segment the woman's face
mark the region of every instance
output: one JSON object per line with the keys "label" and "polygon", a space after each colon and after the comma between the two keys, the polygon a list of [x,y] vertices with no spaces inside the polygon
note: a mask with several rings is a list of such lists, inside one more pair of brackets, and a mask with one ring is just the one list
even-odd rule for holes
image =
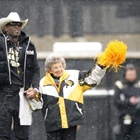
{"label": "woman's face", "polygon": [[54,75],[56,77],[61,77],[64,71],[64,67],[62,63],[60,62],[52,64],[50,69],[49,72],[50,73]]}

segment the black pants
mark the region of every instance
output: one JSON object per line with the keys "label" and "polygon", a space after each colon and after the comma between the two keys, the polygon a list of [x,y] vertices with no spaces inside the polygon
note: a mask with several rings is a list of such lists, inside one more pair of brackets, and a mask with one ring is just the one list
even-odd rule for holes
{"label": "black pants", "polygon": [[120,135],[118,139],[119,140],[140,140],[140,117],[133,115],[135,116],[131,116],[132,118],[132,123],[129,125],[124,124],[124,116],[121,116],[120,119],[121,128]]}
{"label": "black pants", "polygon": [[71,127],[67,129],[63,129],[49,132],[47,134],[47,140],[76,140],[76,126],[72,127]]}
{"label": "black pants", "polygon": [[0,140],[11,140],[11,125],[13,126],[13,130],[15,138],[15,140],[28,140],[28,134],[29,126],[21,126],[19,120],[19,99],[18,92],[20,91],[13,92],[13,93],[11,92],[7,93],[3,91],[0,91]]}

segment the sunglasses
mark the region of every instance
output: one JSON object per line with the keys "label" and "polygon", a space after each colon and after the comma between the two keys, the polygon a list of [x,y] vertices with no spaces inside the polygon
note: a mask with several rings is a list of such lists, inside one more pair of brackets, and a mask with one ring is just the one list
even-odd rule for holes
{"label": "sunglasses", "polygon": [[6,25],[11,26],[16,26],[21,27],[22,25],[22,23],[20,22],[11,22]]}

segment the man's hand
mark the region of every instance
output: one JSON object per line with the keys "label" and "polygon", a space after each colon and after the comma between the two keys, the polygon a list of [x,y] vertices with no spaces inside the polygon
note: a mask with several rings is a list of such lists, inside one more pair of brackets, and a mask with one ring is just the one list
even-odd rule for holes
{"label": "man's hand", "polygon": [[129,101],[131,101],[129,102],[133,105],[135,105],[140,101],[139,98],[132,96]]}
{"label": "man's hand", "polygon": [[29,99],[35,99],[36,97],[37,91],[35,89],[31,88],[27,89],[29,90],[24,91],[25,96]]}

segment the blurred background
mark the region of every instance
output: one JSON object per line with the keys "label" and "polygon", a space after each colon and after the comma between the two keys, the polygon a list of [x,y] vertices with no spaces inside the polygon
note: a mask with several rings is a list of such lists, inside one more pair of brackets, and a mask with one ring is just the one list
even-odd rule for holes
{"label": "blurred background", "polygon": [[[45,75],[44,64],[45,57],[51,52],[54,51],[54,43],[59,42],[99,42],[102,47],[102,51],[105,49],[109,41],[116,39],[120,40],[126,43],[128,47],[127,58],[125,64],[130,62],[137,66],[138,70],[140,70],[140,53],[139,55],[140,47],[140,0],[0,0],[0,18],[5,17],[12,11],[18,12],[22,19],[29,19],[28,23],[24,30],[31,38],[32,41],[36,46],[38,54],[39,63],[41,70],[41,78]],[[124,69],[122,68],[117,74],[113,71],[107,72],[104,78],[99,86],[87,95],[85,93],[85,111],[87,122],[86,124],[82,126],[80,130],[78,131],[77,140],[115,140],[113,128],[117,123],[117,111],[113,104],[113,90],[115,81],[122,78],[122,76]],[[94,65],[94,58],[95,54],[91,55],[83,55],[77,51],[77,57],[73,56],[69,50],[65,56],[67,63],[67,69],[75,69],[84,70],[90,68]],[[46,140],[45,135],[43,123],[43,119],[40,111],[34,113],[34,121],[33,125],[31,129],[31,139],[36,140]]]}

